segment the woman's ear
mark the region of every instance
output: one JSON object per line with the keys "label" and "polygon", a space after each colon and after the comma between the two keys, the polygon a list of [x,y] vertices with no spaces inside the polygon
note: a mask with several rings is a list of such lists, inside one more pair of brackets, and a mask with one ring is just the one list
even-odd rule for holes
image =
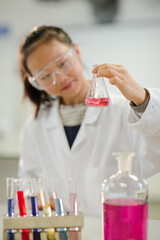
{"label": "woman's ear", "polygon": [[82,57],[81,52],[80,52],[78,44],[73,44],[74,50],[76,51],[77,55],[81,61]]}

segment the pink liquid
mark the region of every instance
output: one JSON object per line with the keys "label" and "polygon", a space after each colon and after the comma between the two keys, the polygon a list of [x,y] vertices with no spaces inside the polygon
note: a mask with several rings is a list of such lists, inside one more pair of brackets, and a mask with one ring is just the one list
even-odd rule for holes
{"label": "pink liquid", "polygon": [[77,213],[77,197],[76,193],[70,193],[70,210],[71,214],[76,215]]}
{"label": "pink liquid", "polygon": [[123,203],[122,205],[122,200],[118,199],[115,200],[110,200],[110,202],[109,203],[107,199],[103,204],[104,222],[104,240],[147,240],[147,232],[148,212],[148,203],[131,199],[123,199]]}
{"label": "pink liquid", "polygon": [[[77,215],[77,210],[78,212],[77,205],[77,194],[74,192],[73,194],[71,191],[70,196],[70,214],[73,215]],[[69,229],[68,235],[68,239],[74,240],[78,240],[78,229],[75,227],[73,227]]]}
{"label": "pink liquid", "polygon": [[[17,191],[17,194],[18,204],[20,216],[26,216],[26,209],[25,204],[24,195],[23,191]],[[27,229],[22,229],[22,240],[29,240],[29,230]]]}
{"label": "pink liquid", "polygon": [[85,100],[85,104],[88,106],[108,106],[110,103],[110,99],[108,98],[86,98]]}
{"label": "pink liquid", "polygon": [[74,230],[77,228],[71,228],[68,233],[68,239],[74,240],[78,240],[78,231]]}

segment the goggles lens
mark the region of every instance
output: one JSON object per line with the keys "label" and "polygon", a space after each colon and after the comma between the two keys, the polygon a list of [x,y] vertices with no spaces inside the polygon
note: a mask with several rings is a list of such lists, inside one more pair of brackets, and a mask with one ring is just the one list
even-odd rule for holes
{"label": "goggles lens", "polygon": [[44,90],[56,84],[56,79],[58,79],[58,75],[66,75],[70,73],[74,68],[78,59],[75,51],[71,48],[68,52],[54,60],[48,64],[39,72],[34,76],[29,78],[29,81],[31,85],[40,90]]}

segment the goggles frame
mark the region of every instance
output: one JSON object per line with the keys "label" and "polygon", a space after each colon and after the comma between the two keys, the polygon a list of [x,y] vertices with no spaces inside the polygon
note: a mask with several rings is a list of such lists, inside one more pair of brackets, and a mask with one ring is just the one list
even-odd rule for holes
{"label": "goggles frame", "polygon": [[51,74],[53,78],[53,80],[51,84],[46,87],[41,86],[41,85],[37,83],[39,82],[36,82],[36,80],[48,67],[57,62],[63,57],[67,56],[70,53],[72,53],[75,58],[75,65],[78,59],[76,52],[73,47],[70,47],[69,50],[55,59],[51,61],[46,65],[38,72],[33,76],[29,76],[28,79],[29,83],[34,87],[39,90],[45,90],[51,87],[51,86],[56,84],[56,74],[62,75],[66,75],[73,70],[69,70],[69,72],[64,73],[57,71],[51,73]]}

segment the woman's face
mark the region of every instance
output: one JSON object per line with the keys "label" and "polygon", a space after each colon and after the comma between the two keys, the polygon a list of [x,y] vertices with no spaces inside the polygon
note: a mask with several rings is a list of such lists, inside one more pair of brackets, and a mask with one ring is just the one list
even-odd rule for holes
{"label": "woman's face", "polygon": [[[87,95],[86,94],[86,82],[87,82],[84,77],[83,74],[82,66],[80,60],[81,56],[77,44],[76,46],[75,44],[74,49],[76,53],[76,59],[74,67],[66,74],[55,74],[55,78],[56,80],[55,84],[50,86],[50,87],[45,90],[48,94],[53,95],[55,95],[61,97],[66,104],[71,104],[80,101],[77,99],[81,99],[83,94]],[[27,61],[27,66],[33,76],[43,69],[47,64],[54,60],[55,60],[67,52],[70,48],[70,47],[56,40],[54,40],[48,43],[44,43],[41,45],[28,56]],[[47,78],[43,78],[43,83],[45,82]],[[57,69],[53,67],[52,68],[53,72]]]}

